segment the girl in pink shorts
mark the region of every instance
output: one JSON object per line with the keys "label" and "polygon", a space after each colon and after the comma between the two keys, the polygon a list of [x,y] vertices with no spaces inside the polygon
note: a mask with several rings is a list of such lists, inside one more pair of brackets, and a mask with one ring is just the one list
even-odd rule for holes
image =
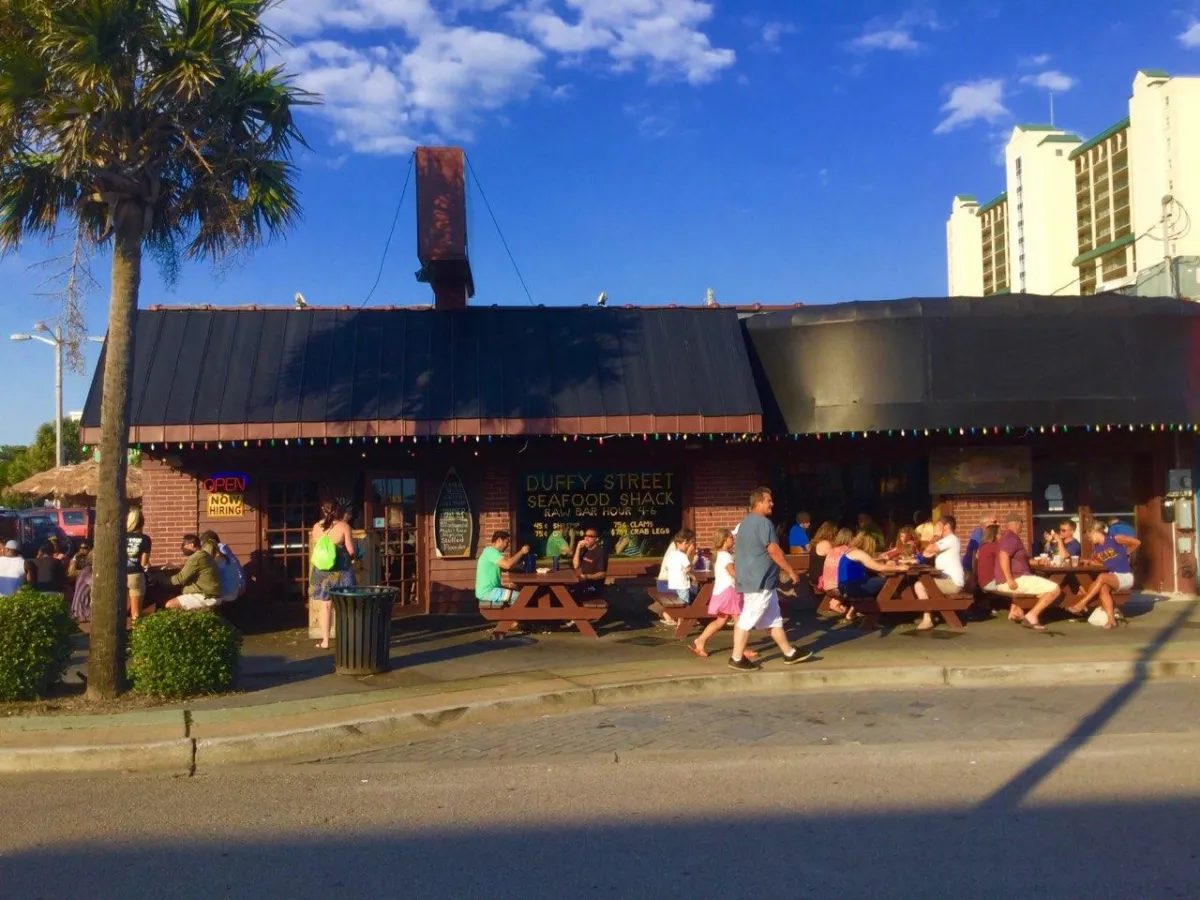
{"label": "girl in pink shorts", "polygon": [[[722,629],[731,619],[736,619],[742,610],[742,596],[736,590],[734,584],[734,566],[732,554],[735,538],[729,529],[718,529],[713,545],[715,552],[713,593],[708,605],[708,614],[714,618],[695,641],[688,648],[701,659],[709,656],[705,648],[708,640]],[[743,655],[748,659],[754,659],[758,654],[748,648]]]}

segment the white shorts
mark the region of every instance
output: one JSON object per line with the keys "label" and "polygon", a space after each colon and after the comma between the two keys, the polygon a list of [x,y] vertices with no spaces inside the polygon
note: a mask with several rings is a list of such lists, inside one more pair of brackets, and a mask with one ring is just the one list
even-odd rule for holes
{"label": "white shorts", "polygon": [[743,593],[743,607],[736,624],[737,628],[747,631],[760,630],[782,627],[783,623],[776,591],[774,589],[766,591]]}
{"label": "white shorts", "polygon": [[185,594],[178,597],[179,608],[186,610],[196,610],[200,609],[213,608],[221,602],[221,598],[211,598],[198,594]]}
{"label": "white shorts", "polygon": [[1119,591],[1125,591],[1132,590],[1134,585],[1134,577],[1132,573],[1111,573],[1116,577]]}
{"label": "white shorts", "polygon": [[1016,587],[1015,591],[1011,589],[1003,582],[996,582],[994,591],[1004,594],[1029,594],[1038,596],[1058,590],[1058,586],[1055,582],[1037,575],[1028,574],[1015,577]]}

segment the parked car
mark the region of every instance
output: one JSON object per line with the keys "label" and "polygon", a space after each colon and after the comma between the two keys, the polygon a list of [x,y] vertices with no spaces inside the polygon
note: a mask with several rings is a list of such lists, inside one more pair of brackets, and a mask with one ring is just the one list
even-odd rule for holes
{"label": "parked car", "polygon": [[[90,521],[87,516],[88,510],[60,510],[56,508],[42,507],[22,510],[18,513],[19,531],[19,541],[24,555],[31,556],[52,537],[57,538],[61,549],[69,554],[78,541],[88,537],[87,525],[82,530],[82,537],[76,538],[63,527],[61,514],[65,512],[84,512],[84,522]],[[77,524],[74,529],[79,530]]]}

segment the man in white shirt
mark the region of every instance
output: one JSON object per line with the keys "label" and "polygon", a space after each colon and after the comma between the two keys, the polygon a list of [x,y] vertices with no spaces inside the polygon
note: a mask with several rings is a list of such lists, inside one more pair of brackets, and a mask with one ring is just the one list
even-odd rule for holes
{"label": "man in white shirt", "polygon": [[[962,591],[966,582],[962,559],[961,541],[956,534],[956,521],[953,515],[943,515],[937,525],[936,540],[921,552],[927,558],[935,557],[934,567],[939,571],[933,580],[937,588],[944,596]],[[931,630],[934,626],[932,613],[926,612],[918,626],[919,631]],[[923,584],[916,582],[914,590],[919,599],[928,600],[928,593]]]}
{"label": "man in white shirt", "polygon": [[20,545],[15,540],[11,540],[6,543],[3,551],[0,555],[0,596],[10,596],[16,593],[26,582],[26,563],[20,553]]}

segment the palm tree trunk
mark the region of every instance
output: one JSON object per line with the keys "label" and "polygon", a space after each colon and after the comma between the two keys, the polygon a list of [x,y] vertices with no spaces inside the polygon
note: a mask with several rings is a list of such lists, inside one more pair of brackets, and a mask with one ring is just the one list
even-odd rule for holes
{"label": "palm tree trunk", "polygon": [[132,205],[118,209],[112,263],[112,279],[100,423],[101,432],[94,548],[90,643],[88,669],[88,697],[95,700],[112,699],[123,689],[125,678],[125,628],[127,597],[124,560],[125,554],[126,484],[129,426],[129,407],[135,324],[140,286],[143,212]]}

